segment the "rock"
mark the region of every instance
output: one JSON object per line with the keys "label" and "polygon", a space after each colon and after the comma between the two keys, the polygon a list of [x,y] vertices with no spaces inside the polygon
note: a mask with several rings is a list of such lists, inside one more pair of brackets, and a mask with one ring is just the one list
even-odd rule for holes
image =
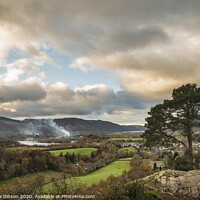
{"label": "rock", "polygon": [[160,186],[160,191],[167,193],[171,193],[171,194],[175,195],[179,194],[181,196],[195,199],[200,197],[199,190],[200,192],[200,170],[196,170],[185,172],[186,171],[170,170],[166,170],[154,174],[150,176],[143,178],[147,181],[149,181],[156,180],[157,182]]}

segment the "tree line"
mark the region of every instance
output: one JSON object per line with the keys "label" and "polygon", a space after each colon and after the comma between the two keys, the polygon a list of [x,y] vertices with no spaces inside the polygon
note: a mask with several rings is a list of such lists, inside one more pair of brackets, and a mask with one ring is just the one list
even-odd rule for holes
{"label": "tree line", "polygon": [[65,164],[64,160],[60,157],[55,156],[48,152],[44,152],[36,150],[28,151],[13,151],[2,149],[0,149],[0,179],[7,179],[11,177],[20,176],[29,173],[37,172],[46,170],[50,170],[61,171],[65,168]]}

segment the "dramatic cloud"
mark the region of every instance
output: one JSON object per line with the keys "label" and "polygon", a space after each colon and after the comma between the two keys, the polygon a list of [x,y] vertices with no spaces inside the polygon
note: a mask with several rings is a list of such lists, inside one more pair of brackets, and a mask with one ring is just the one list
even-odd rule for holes
{"label": "dramatic cloud", "polygon": [[[0,102],[4,102],[21,101],[36,101],[44,98],[46,94],[46,92],[43,84],[38,82],[38,80],[31,79],[29,80],[23,81],[19,84],[17,84],[13,86],[0,86]],[[23,102],[22,103],[23,105]]]}
{"label": "dramatic cloud", "polygon": [[[114,30],[116,29],[112,30],[108,29],[104,34],[104,35],[97,44],[98,48],[107,51],[105,52],[126,51],[134,49],[143,48],[145,47],[153,44],[166,42],[168,39],[168,35],[159,27],[152,26],[150,27],[134,27],[127,29],[123,29],[122,25],[122,29]],[[105,46],[106,43],[106,48]]]}
{"label": "dramatic cloud", "polygon": [[[28,0],[1,0],[0,6],[0,114],[10,116],[17,116],[68,115],[81,115],[93,117],[117,120],[117,116],[125,117],[124,122],[130,121],[140,116],[144,117],[147,110],[151,106],[165,98],[170,98],[170,94],[173,88],[189,82],[200,84],[200,68],[199,64],[200,50],[200,11],[200,1],[194,0],[147,0],[104,0],[100,1],[86,0],[75,1],[65,0]],[[94,83],[95,75],[100,71],[104,71],[109,74],[116,74],[115,79],[109,78],[120,86],[117,92],[112,86],[103,84],[98,81]],[[80,84],[81,80],[77,80],[77,84],[72,86],[70,81],[76,77],[73,73],[83,71],[93,82],[87,86]],[[61,81],[58,77],[66,73],[72,76]],[[52,68],[56,68],[61,73],[53,74]]]}
{"label": "dramatic cloud", "polygon": [[71,89],[68,85],[61,82],[55,83],[49,86],[47,91],[45,94],[44,85],[41,83],[31,82],[27,83],[27,81],[13,87],[1,87],[0,92],[3,96],[0,96],[0,101],[3,102],[0,107],[3,113],[17,117],[25,117],[57,115],[87,115],[96,113],[97,114],[101,114],[105,113],[110,114],[117,110],[130,109],[143,109],[145,105],[142,105],[141,101],[132,94],[128,94],[124,91],[116,93],[111,89],[108,88],[104,85],[89,85],[82,88]]}

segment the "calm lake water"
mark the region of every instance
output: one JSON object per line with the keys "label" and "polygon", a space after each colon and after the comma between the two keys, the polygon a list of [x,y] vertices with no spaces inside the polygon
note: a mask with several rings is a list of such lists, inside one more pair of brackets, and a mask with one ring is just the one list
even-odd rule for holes
{"label": "calm lake water", "polygon": [[37,145],[38,146],[49,146],[53,144],[54,145],[58,145],[61,143],[45,143],[34,141],[18,141],[19,143],[24,145],[31,146]]}

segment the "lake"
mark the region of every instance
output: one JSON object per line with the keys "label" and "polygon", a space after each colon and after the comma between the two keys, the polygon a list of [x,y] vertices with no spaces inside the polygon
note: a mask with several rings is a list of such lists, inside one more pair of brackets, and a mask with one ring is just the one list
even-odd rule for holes
{"label": "lake", "polygon": [[18,141],[19,143],[24,145],[31,146],[35,146],[33,145],[40,146],[47,146],[54,145],[58,145],[61,143],[46,143],[34,141],[30,141],[26,140],[28,141]]}

